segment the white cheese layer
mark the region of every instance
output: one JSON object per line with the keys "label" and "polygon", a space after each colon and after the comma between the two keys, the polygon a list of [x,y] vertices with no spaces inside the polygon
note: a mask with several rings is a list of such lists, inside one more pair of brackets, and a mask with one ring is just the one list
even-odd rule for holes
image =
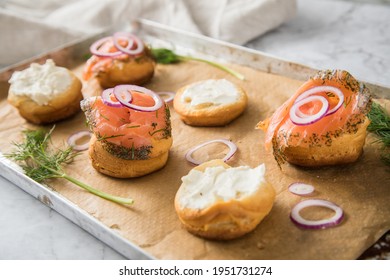
{"label": "white cheese layer", "polygon": [[202,104],[209,104],[220,105],[232,103],[236,102],[239,98],[240,94],[234,84],[225,79],[213,80],[215,79],[210,79],[192,85],[186,88],[181,97],[183,103],[190,103],[190,106],[196,106]]}
{"label": "white cheese layer", "polygon": [[234,168],[228,168],[226,169],[221,166],[211,167],[206,168],[204,172],[202,172],[192,169],[187,176],[182,177],[180,204],[183,208],[202,209],[209,207],[218,201],[228,201],[234,199],[241,199],[254,193],[257,189],[259,185],[265,182],[265,165],[263,164],[253,169],[247,166],[242,166]]}
{"label": "white cheese layer", "polygon": [[72,78],[69,72],[66,68],[56,66],[52,60],[48,59],[45,64],[41,65],[36,63],[32,63],[29,68],[22,71],[15,71],[9,81],[11,85],[10,90],[16,95],[29,97],[39,105],[47,105],[49,101],[50,101],[69,88],[72,82]]}

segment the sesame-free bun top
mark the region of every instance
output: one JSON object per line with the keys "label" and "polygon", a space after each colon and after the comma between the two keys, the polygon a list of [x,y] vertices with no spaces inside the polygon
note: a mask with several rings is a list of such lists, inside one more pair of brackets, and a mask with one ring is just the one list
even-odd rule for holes
{"label": "sesame-free bun top", "polygon": [[82,83],[72,72],[65,68],[56,66],[53,61],[49,59],[46,63],[41,65],[36,63],[31,64],[30,67],[22,71],[15,71],[9,81],[10,85],[8,99],[9,103],[18,109],[21,116],[31,123],[40,124],[46,124],[65,119],[77,113],[80,109],[80,102],[83,97],[81,91]]}
{"label": "sesame-free bun top", "polygon": [[190,84],[179,89],[175,96],[173,105],[175,110],[186,124],[194,126],[222,126],[231,122],[244,112],[248,101],[247,95],[243,89],[231,82],[225,79],[209,79]]}
{"label": "sesame-free bun top", "polygon": [[253,230],[264,218],[271,211],[275,198],[275,192],[273,188],[265,179],[265,168],[264,164],[255,168],[251,168],[247,166],[242,166],[234,168],[226,164],[221,160],[212,160],[196,167],[189,172],[190,173],[182,178],[182,183],[175,197],[175,208],[179,218],[185,228],[190,232],[195,235],[209,239],[226,240],[237,238]]}

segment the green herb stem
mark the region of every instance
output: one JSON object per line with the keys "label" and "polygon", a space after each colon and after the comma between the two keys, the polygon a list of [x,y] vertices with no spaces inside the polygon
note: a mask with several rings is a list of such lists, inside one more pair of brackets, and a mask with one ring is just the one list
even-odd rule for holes
{"label": "green herb stem", "polygon": [[61,177],[88,191],[91,193],[96,195],[100,197],[116,203],[130,205],[134,203],[134,200],[129,198],[124,198],[116,196],[114,196],[96,189],[80,181],[75,178],[64,173],[59,177]]}
{"label": "green herb stem", "polygon": [[6,157],[11,158],[20,163],[25,172],[25,174],[37,182],[41,182],[47,179],[56,178],[63,178],[88,191],[100,197],[116,203],[128,205],[133,204],[133,200],[128,198],[124,198],[111,195],[96,189],[66,174],[62,169],[62,165],[70,163],[77,154],[70,147],[64,150],[58,149],[54,149],[49,146],[51,135],[54,127],[48,132],[41,130],[28,130],[24,131],[26,138],[24,143],[16,144],[17,150]]}
{"label": "green herb stem", "polygon": [[230,74],[241,80],[245,80],[245,76],[240,73],[232,69],[218,63],[204,59],[186,56],[179,56],[181,60],[192,60],[201,62],[206,63],[217,68]]}
{"label": "green herb stem", "polygon": [[163,48],[152,48],[151,51],[152,55],[157,63],[164,64],[169,64],[178,63],[178,62],[191,60],[206,63],[210,65],[228,73],[241,80],[245,80],[244,76],[238,72],[228,67],[218,63],[209,60],[188,56],[184,56],[178,55],[171,50]]}

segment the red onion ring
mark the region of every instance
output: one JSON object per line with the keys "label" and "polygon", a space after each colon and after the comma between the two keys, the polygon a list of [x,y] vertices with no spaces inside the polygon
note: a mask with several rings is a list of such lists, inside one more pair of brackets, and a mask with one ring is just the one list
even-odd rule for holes
{"label": "red onion ring", "polygon": [[[122,52],[129,55],[136,55],[142,53],[144,49],[144,45],[142,41],[139,38],[132,34],[123,32],[118,32],[114,34],[113,38],[113,42],[116,48],[120,50]],[[119,43],[119,38],[124,38],[127,40],[128,44],[126,47],[122,47]],[[133,45],[136,44],[136,48],[132,49]]]}
{"label": "red onion ring", "polygon": [[[327,114],[329,107],[329,103],[326,98],[322,96],[318,96],[314,95],[315,96],[309,96],[305,98],[294,103],[290,110],[290,118],[293,123],[297,125],[306,125],[314,123],[318,121]],[[301,106],[309,102],[313,101],[314,100],[319,100],[322,104],[323,106],[321,108],[316,114],[312,115],[307,115],[302,113],[299,109]]]}
{"label": "red onion ring", "polygon": [[[332,202],[326,200],[314,199],[305,200],[300,202],[294,206],[291,212],[290,217],[293,222],[298,226],[307,229],[323,229],[335,226],[341,223],[343,219],[344,215],[343,210],[338,206]],[[304,218],[299,214],[302,209],[312,206],[319,206],[328,208],[334,211],[335,213],[331,218],[318,220],[308,220]]]}
{"label": "red onion ring", "polygon": [[[150,112],[155,111],[161,108],[163,104],[163,102],[159,95],[152,91],[143,87],[138,86],[134,85],[119,85],[114,88],[113,92],[115,96],[121,104],[129,108],[140,111],[146,112]],[[145,94],[152,97],[155,103],[152,107],[146,107],[137,105],[130,103],[133,101],[131,93],[131,91],[134,91]]]}
{"label": "red onion ring", "polygon": [[[171,102],[174,98],[175,94],[174,92],[157,92],[158,95],[167,103]],[[165,95],[169,96],[166,98],[162,97]]]}
{"label": "red onion ring", "polygon": [[237,150],[237,146],[232,142],[226,139],[217,139],[213,140],[207,141],[196,146],[192,148],[186,153],[185,158],[190,162],[195,165],[199,165],[203,163],[202,162],[195,160],[192,156],[193,153],[197,150],[209,144],[214,143],[222,143],[228,146],[230,150],[222,160],[225,162],[229,160],[235,153]]}
{"label": "red onion ring", "polygon": [[67,142],[69,146],[70,146],[75,150],[80,151],[87,150],[89,147],[89,141],[83,144],[76,144],[77,141],[82,138],[87,136],[87,137],[91,138],[92,134],[91,132],[87,130],[83,130],[75,133],[68,137]]}
{"label": "red onion ring", "polygon": [[[113,88],[108,88],[103,91],[101,95],[104,104],[105,104],[112,107],[122,107],[123,105],[118,101],[113,101],[111,98],[111,97],[113,94]],[[128,100],[129,98],[128,102],[130,102],[132,97],[133,96],[129,95],[127,97]]]}
{"label": "red onion ring", "polygon": [[304,92],[300,95],[299,94],[298,98],[294,101],[297,102],[311,95],[323,92],[330,92],[336,94],[339,99],[339,100],[336,106],[328,111],[326,115],[328,115],[332,114],[338,110],[340,108],[344,101],[344,95],[342,91],[339,88],[331,86],[319,86],[312,88]]}
{"label": "red onion ring", "polygon": [[304,196],[313,193],[314,189],[315,189],[314,186],[307,184],[299,182],[295,182],[297,183],[292,183],[288,188],[289,191],[294,194]]}
{"label": "red onion ring", "polygon": [[90,48],[90,52],[95,55],[97,56],[104,57],[113,57],[118,56],[123,54],[123,52],[122,51],[110,52],[105,52],[99,51],[99,49],[102,45],[108,41],[113,41],[112,36],[108,36],[98,40],[91,45]]}

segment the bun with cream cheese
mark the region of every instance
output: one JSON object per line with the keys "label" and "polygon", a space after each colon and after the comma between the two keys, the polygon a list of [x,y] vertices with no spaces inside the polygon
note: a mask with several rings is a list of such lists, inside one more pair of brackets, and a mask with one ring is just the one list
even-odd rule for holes
{"label": "bun with cream cheese", "polygon": [[175,208],[178,216],[182,224],[190,233],[207,239],[226,240],[237,238],[242,236],[253,230],[264,218],[271,211],[275,198],[275,192],[273,188],[264,178],[265,166],[261,165],[253,169],[242,166],[235,168],[231,167],[220,160],[212,160],[196,167],[189,172],[190,173],[182,178],[182,183],[175,197]]}
{"label": "bun with cream cheese", "polygon": [[65,68],[55,66],[53,60],[47,60],[44,65],[39,65],[34,63],[28,68],[22,71],[15,72],[9,81],[11,85],[9,89],[8,102],[19,110],[20,115],[28,121],[35,124],[47,124],[62,120],[72,116],[80,111],[80,102],[83,98],[81,91],[82,83],[72,72]]}
{"label": "bun with cream cheese", "polygon": [[227,80],[223,79],[217,80],[210,79],[188,85],[179,89],[175,96],[173,105],[175,110],[186,124],[193,126],[222,126],[228,124],[242,114],[247,106],[248,100],[246,93],[243,89]]}

